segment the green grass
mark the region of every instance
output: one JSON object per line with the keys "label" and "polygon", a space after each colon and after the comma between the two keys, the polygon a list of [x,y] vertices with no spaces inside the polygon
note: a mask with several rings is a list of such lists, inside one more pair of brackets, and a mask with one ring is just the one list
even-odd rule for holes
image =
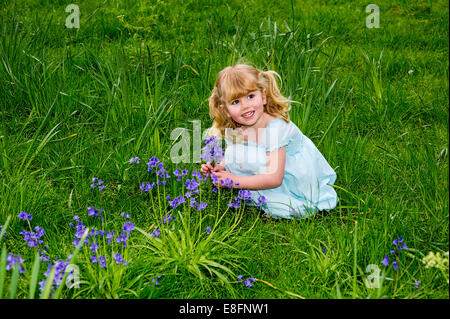
{"label": "green grass", "polygon": [[[0,243],[4,249],[0,271],[0,296],[6,297],[115,298],[448,298],[448,283],[438,268],[426,268],[420,260],[431,251],[448,252],[449,239],[448,154],[448,52],[448,4],[444,1],[382,1],[376,4],[380,7],[380,29],[365,28],[365,1],[287,1],[268,4],[254,0],[241,7],[240,1],[80,1],[80,29],[65,29],[65,1],[8,1],[0,10],[0,113],[0,225],[11,216]],[[170,162],[171,131],[180,126],[188,129],[192,138],[193,120],[201,120],[202,131],[211,125],[207,101],[218,71],[243,57],[261,68],[276,70],[283,78],[282,93],[301,103],[292,105],[291,119],[318,147],[337,174],[336,188],[340,200],[337,209],[306,220],[277,221],[261,218],[257,209],[248,207],[232,213],[226,206],[232,195],[224,189],[220,197],[211,192],[211,184],[201,185],[201,199],[209,204],[202,213],[186,204],[176,219],[165,225],[158,222],[168,211],[167,194],[173,199],[185,190],[173,177],[165,185],[144,194],[138,186],[149,179],[145,164],[153,155],[160,159],[171,176],[176,167],[199,170],[199,163],[175,164]],[[46,278],[47,262],[35,263],[36,248],[27,247],[20,232],[39,226],[45,229],[43,244],[51,261],[64,260],[74,251],[72,219],[78,214],[87,227],[120,233],[125,220],[119,213],[127,211],[136,226],[125,248],[119,243],[107,245],[98,237],[101,253],[108,259],[106,269],[90,262],[91,250],[84,246],[74,262],[80,269],[80,286],[75,288],[41,292],[34,286]],[[401,236],[409,248],[398,256],[398,270],[380,263],[393,247],[392,241]],[[21,254],[25,273],[4,269],[6,253]],[[369,264],[377,265],[384,280],[379,288],[366,287]],[[104,209],[105,221],[87,216],[87,206]],[[90,187],[92,177],[104,179],[106,188],[102,193]],[[260,279],[249,289],[235,278],[240,275]],[[29,225],[16,216],[23,209],[34,216]],[[119,251],[130,264],[118,266],[112,256]],[[162,230],[160,242],[148,235],[158,227]],[[129,165],[128,160],[136,155],[142,159],[139,167]],[[209,238],[203,230],[208,225],[217,225]],[[162,274],[157,287],[151,280]]]}

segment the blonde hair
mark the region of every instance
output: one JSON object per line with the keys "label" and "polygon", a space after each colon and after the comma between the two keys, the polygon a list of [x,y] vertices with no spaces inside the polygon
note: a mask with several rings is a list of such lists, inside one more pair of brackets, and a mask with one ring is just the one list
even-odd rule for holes
{"label": "blonde hair", "polygon": [[264,106],[264,112],[277,117],[281,118],[288,123],[290,121],[288,113],[290,109],[289,102],[294,102],[284,97],[278,88],[275,76],[277,76],[281,83],[281,76],[276,72],[271,70],[265,71],[260,70],[248,64],[235,64],[237,65],[227,67],[220,71],[215,82],[211,96],[209,98],[209,113],[211,118],[214,119],[212,126],[208,132],[208,136],[215,135],[220,138],[225,135],[225,129],[228,128],[236,129],[240,127],[232,118],[227,116],[225,109],[226,103],[232,100],[243,96],[252,91],[265,91],[267,102]]}

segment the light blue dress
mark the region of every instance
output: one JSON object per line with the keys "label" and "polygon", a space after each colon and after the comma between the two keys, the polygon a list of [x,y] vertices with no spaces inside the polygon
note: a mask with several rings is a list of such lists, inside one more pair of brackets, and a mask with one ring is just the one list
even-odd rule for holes
{"label": "light blue dress", "polygon": [[267,214],[275,218],[289,218],[298,217],[303,218],[313,215],[319,210],[329,210],[335,208],[338,200],[336,192],[332,186],[336,179],[336,174],[312,141],[302,133],[298,127],[291,121],[287,124],[282,118],[276,118],[265,128],[258,132],[258,136],[262,133],[259,144],[250,141],[232,142],[225,131],[225,169],[235,175],[242,176],[250,176],[265,173],[266,169],[267,153],[281,147],[286,146],[286,157],[284,177],[281,185],[277,187],[263,190],[251,190],[252,198],[247,204],[258,206],[258,197],[264,196],[267,202],[261,207]]}

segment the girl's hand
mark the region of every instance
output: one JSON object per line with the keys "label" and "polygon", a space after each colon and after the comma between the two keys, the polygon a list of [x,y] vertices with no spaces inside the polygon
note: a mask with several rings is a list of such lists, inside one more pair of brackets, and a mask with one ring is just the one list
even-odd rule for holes
{"label": "girl's hand", "polygon": [[[228,179],[233,181],[233,184],[231,185],[235,185],[236,183],[237,176],[227,171],[223,170],[223,171],[214,172],[214,173],[217,177],[218,181],[215,185],[222,188],[228,187],[230,187],[226,185],[229,183],[225,184],[225,181],[228,177]],[[223,180],[223,183],[220,181]]]}
{"label": "girl's hand", "polygon": [[213,168],[210,162],[206,162],[208,163],[202,165],[201,168],[201,173],[202,171],[203,175],[206,175],[208,171],[211,171],[215,173],[220,171],[224,171],[225,169],[226,168],[222,165],[220,164],[216,164]]}

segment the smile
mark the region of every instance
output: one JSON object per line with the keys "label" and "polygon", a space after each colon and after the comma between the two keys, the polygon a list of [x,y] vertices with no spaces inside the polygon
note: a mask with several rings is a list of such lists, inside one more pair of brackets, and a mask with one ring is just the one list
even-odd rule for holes
{"label": "smile", "polygon": [[250,118],[254,115],[255,111],[250,111],[252,112],[249,112],[242,114],[242,118],[243,117],[247,119]]}

